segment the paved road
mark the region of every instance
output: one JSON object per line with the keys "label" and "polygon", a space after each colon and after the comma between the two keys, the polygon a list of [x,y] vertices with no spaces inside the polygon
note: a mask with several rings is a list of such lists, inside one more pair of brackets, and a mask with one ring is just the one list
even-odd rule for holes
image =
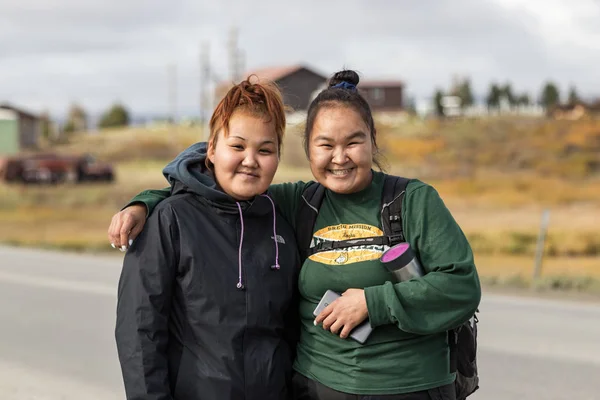
{"label": "paved road", "polygon": [[[123,393],[113,336],[116,285],[120,268],[121,257],[101,257],[59,254],[51,252],[0,247],[0,399],[15,400],[58,400],[87,399],[102,400],[123,399]],[[518,399],[525,400],[600,399],[600,305],[491,295],[484,295],[480,318],[480,364],[482,389],[469,399],[478,400],[495,400]]]}

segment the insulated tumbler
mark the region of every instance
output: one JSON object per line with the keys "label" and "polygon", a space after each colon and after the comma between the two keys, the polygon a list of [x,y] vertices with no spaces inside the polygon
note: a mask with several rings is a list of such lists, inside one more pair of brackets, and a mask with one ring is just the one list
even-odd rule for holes
{"label": "insulated tumbler", "polygon": [[413,251],[408,243],[404,242],[396,245],[384,252],[380,259],[380,260],[384,265],[396,278],[400,282],[423,276],[424,272],[423,269]]}

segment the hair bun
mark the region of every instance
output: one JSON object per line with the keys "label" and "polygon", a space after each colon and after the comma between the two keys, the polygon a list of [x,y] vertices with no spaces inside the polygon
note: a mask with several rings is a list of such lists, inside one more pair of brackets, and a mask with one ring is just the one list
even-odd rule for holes
{"label": "hair bun", "polygon": [[352,84],[356,86],[358,85],[360,79],[358,73],[353,70],[343,70],[334,74],[330,80],[328,86],[331,87],[343,82],[347,82]]}

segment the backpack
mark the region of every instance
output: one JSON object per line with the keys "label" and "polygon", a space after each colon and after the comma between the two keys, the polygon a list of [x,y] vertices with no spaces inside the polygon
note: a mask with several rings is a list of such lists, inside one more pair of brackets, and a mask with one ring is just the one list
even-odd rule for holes
{"label": "backpack", "polygon": [[[296,234],[302,262],[311,255],[319,252],[364,245],[383,245],[392,246],[405,241],[402,224],[402,202],[410,179],[386,175],[384,182],[381,209],[381,218],[384,235],[375,237],[353,239],[318,243],[311,247],[314,228],[318,213],[326,191],[325,187],[316,182],[312,182],[304,189],[296,218]],[[457,400],[463,400],[479,388],[479,381],[476,356],[477,348],[477,327],[478,319],[475,314],[471,319],[458,327],[448,331],[448,340],[450,352],[450,370],[456,373],[455,387]]]}

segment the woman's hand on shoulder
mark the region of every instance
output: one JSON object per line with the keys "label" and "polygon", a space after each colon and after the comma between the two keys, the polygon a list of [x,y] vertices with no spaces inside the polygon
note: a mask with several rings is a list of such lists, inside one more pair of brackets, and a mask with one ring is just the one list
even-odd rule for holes
{"label": "woman's hand on shoulder", "polygon": [[337,299],[324,309],[316,318],[314,322],[317,325],[323,322],[323,329],[328,330],[335,334],[339,334],[340,338],[347,338],[352,330],[361,323],[368,317],[368,311],[366,299],[363,289],[349,289],[343,293],[341,297]]}
{"label": "woman's hand on shoulder", "polygon": [[113,248],[125,251],[139,234],[142,231],[146,221],[146,216],[147,210],[145,204],[134,204],[115,214],[112,218],[108,231],[108,238]]}

